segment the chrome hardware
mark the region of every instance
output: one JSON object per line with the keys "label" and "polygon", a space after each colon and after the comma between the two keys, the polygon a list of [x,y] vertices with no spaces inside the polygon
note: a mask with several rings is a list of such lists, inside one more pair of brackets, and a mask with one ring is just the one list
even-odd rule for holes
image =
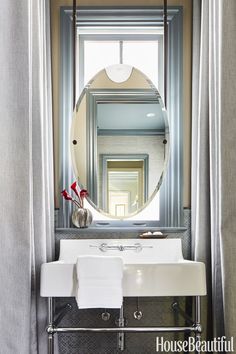
{"label": "chrome hardware", "polygon": [[128,320],[125,318],[121,320],[118,316],[115,320],[115,325],[119,327],[123,327],[128,325]]}
{"label": "chrome hardware", "polygon": [[108,245],[107,243],[103,243],[99,246],[94,245],[90,245],[91,248],[100,248],[98,249],[102,252],[106,252],[109,250],[117,250],[121,252],[128,250],[133,250],[138,253],[139,252],[140,252],[145,248],[153,248],[153,246],[144,246],[139,243],[135,243],[134,245],[121,245],[123,244],[117,245]]}
{"label": "chrome hardware", "polygon": [[[125,347],[125,333],[123,332],[119,332],[117,336],[118,348],[119,351],[124,351]],[[124,310],[122,305],[120,309],[120,312],[118,322],[118,327],[123,328],[125,327]]]}
{"label": "chrome hardware", "polygon": [[101,315],[102,320],[104,321],[108,321],[109,320],[111,315],[109,314],[111,313],[107,312],[106,308],[105,310]]}
{"label": "chrome hardware", "polygon": [[137,320],[141,320],[141,319],[143,315],[141,311],[139,310],[138,310],[134,312],[134,318]]}
{"label": "chrome hardware", "polygon": [[46,332],[51,335],[55,334],[54,333],[54,329],[55,327],[51,324],[46,327]]}
{"label": "chrome hardware", "polygon": [[139,303],[139,299],[137,296],[136,302],[136,306],[137,310],[135,311],[133,315],[136,320],[141,320],[141,319],[143,315],[141,310],[140,312]]}

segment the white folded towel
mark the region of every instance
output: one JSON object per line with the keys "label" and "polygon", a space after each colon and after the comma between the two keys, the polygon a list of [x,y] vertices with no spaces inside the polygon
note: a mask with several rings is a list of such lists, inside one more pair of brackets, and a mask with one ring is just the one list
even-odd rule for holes
{"label": "white folded towel", "polygon": [[121,308],[123,300],[122,282],[123,274],[123,261],[121,257],[103,256],[78,256],[76,267],[78,283],[78,288],[76,294],[76,299],[79,309],[88,308]]}

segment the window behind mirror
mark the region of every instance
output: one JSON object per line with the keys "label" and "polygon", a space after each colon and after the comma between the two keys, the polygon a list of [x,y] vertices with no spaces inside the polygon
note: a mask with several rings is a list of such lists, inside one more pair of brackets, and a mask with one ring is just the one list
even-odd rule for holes
{"label": "window behind mirror", "polygon": [[[111,7],[107,8],[77,7],[77,100],[84,86],[100,69],[113,64],[124,63],[136,67],[146,74],[155,85],[163,98],[163,8],[156,6],[151,7]],[[166,64],[168,68],[168,104],[167,111],[169,120],[171,145],[170,158],[167,173],[163,181],[157,200],[158,205],[148,205],[153,209],[145,214],[142,220],[146,220],[146,225],[155,226],[177,227],[183,225],[183,145],[183,33],[183,10],[181,6],[173,6],[168,8],[168,46],[169,60]],[[69,135],[72,113],[72,108],[70,102],[72,102],[72,55],[72,7],[61,7],[61,40],[60,51],[61,59],[60,64],[61,80],[60,99],[61,153],[61,177],[60,188],[64,189],[65,183],[70,184],[73,177],[70,158],[69,143]],[[68,228],[70,224],[71,206],[68,204],[61,204],[59,215],[59,226]],[[124,214],[127,202],[123,201],[120,206],[113,206],[118,214]],[[112,202],[112,196],[110,196],[110,205]],[[124,223],[120,226],[129,225]]]}
{"label": "window behind mirror", "polygon": [[118,29],[107,30],[102,35],[101,30],[97,25],[92,31],[88,29],[78,27],[77,38],[78,55],[77,58],[77,75],[78,81],[77,92],[81,93],[85,85],[101,70],[108,66],[116,64],[125,64],[133,66],[140,70],[149,78],[162,94],[163,90],[163,29],[158,27],[150,32],[145,28],[132,28],[132,30],[128,28],[120,33]]}
{"label": "window behind mirror", "polygon": [[114,34],[107,34],[105,40],[100,36],[96,36],[95,34],[89,38],[84,39],[82,34],[78,36],[80,50],[78,60],[82,62],[84,66],[80,65],[80,71],[78,74],[80,77],[80,81],[81,87],[79,87],[79,91],[81,92],[86,83],[97,73],[105,67],[115,64],[127,64],[135,67],[144,73],[154,84],[157,88],[162,87],[163,68],[158,65],[160,61],[159,57],[164,55],[161,49],[163,46],[157,45],[164,40],[162,35],[158,35],[158,39],[152,40],[153,36],[150,37],[146,35],[146,40],[140,40],[138,35],[133,34],[133,40],[124,40],[124,34],[120,39],[113,40]]}

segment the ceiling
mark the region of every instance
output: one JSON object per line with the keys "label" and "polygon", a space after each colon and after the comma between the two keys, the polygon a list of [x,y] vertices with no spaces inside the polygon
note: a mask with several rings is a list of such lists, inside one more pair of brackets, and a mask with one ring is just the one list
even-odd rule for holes
{"label": "ceiling", "polygon": [[161,105],[152,103],[104,103],[97,105],[97,123],[98,129],[109,130],[125,130],[129,129],[136,130],[150,130],[165,131],[165,122],[163,113]]}

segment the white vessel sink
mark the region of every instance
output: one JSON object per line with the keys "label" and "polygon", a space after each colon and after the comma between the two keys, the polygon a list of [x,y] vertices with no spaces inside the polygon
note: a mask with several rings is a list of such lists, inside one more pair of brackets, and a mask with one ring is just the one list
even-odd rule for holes
{"label": "white vessel sink", "polygon": [[88,239],[84,240],[79,239],[75,240],[60,240],[60,255],[58,261],[43,264],[41,270],[41,296],[46,297],[74,297],[77,286],[76,270],[75,266],[78,255],[112,255],[122,257],[124,264],[123,293],[125,297],[140,296],[197,296],[206,295],[206,284],[205,267],[204,263],[185,260],[183,259],[181,241],[180,239]]}

